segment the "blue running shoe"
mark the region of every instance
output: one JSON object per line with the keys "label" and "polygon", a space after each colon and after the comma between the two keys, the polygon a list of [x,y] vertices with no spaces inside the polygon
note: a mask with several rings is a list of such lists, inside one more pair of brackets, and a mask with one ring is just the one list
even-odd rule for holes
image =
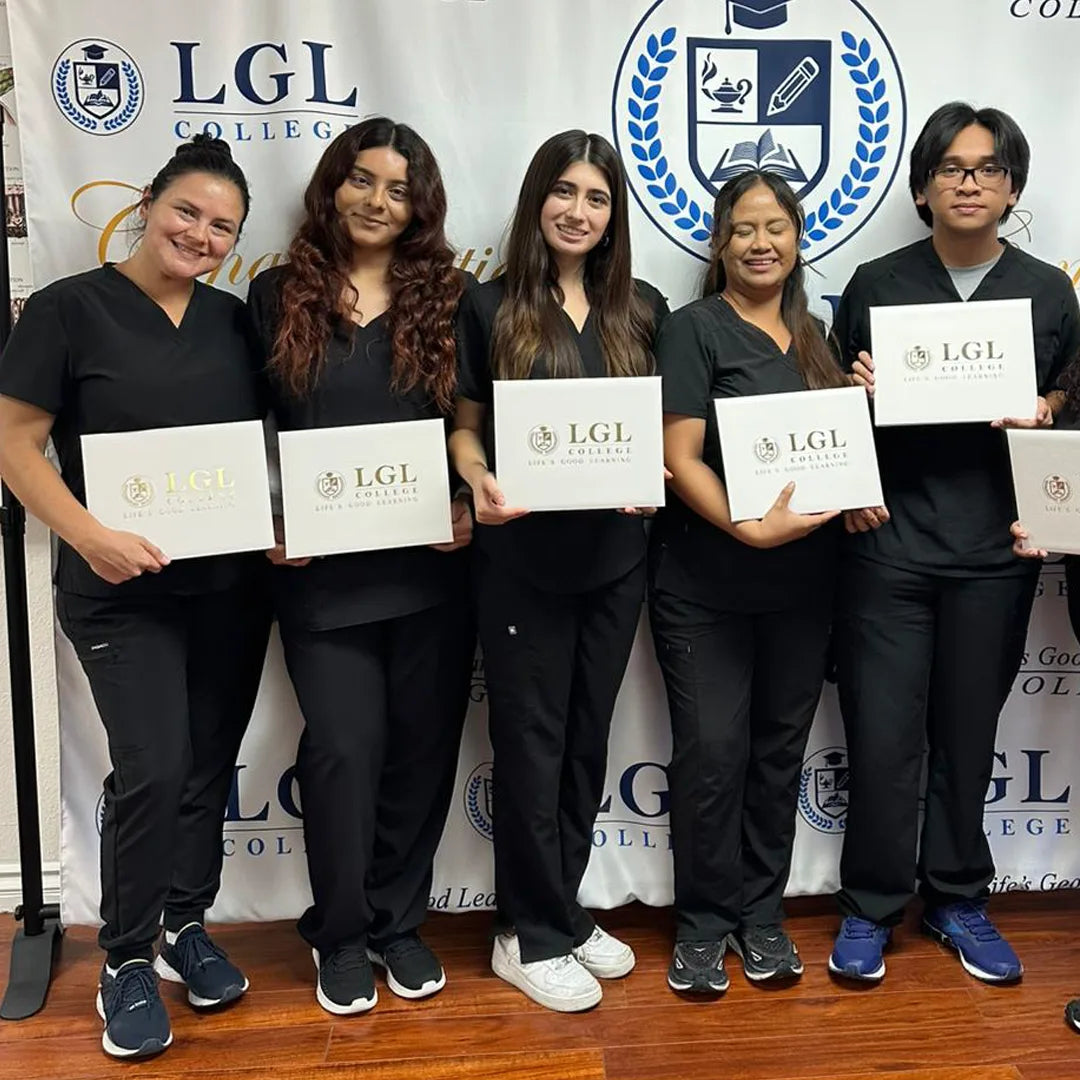
{"label": "blue running shoe", "polygon": [[843,922],[828,963],[829,970],[839,976],[864,981],[879,981],[885,974],[883,951],[891,936],[891,929],[857,916],[847,916]]}
{"label": "blue running shoe", "polygon": [[927,910],[924,914],[923,926],[927,933],[958,953],[964,969],[973,976],[986,982],[1014,982],[1022,977],[1023,967],[1018,957],[986,914],[984,901],[962,901]]}
{"label": "blue running shoe", "polygon": [[122,964],[113,975],[103,967],[96,1003],[98,1014],[105,1023],[101,1044],[108,1055],[120,1058],[146,1057],[162,1052],[172,1041],[169,1017],[159,994],[157,977],[149,960],[135,959]]}
{"label": "blue running shoe", "polygon": [[172,945],[163,937],[154,968],[162,979],[187,985],[189,1003],[196,1008],[215,1007],[237,999],[248,989],[249,983],[246,977],[228,958],[226,953],[214,943],[200,923],[192,921],[182,928]]}

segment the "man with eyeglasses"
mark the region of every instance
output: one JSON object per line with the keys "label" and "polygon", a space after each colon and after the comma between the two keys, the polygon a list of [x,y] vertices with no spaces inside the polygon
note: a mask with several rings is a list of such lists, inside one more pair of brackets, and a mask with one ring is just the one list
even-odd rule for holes
{"label": "man with eyeglasses", "polygon": [[[868,309],[886,305],[1031,298],[1039,396],[1030,417],[985,423],[877,428],[876,441],[886,507],[847,514],[848,546],[843,567],[834,639],[840,701],[848,742],[849,802],[838,898],[844,920],[828,965],[836,975],[875,982],[885,975],[884,949],[917,887],[925,903],[923,928],[956,953],[967,972],[990,983],[1010,983],[1022,977],[1022,963],[985,913],[995,868],[983,824],[984,803],[992,770],[998,718],[1021,662],[1039,565],[1013,556],[1009,528],[1015,514],[1004,426],[1049,426],[1054,420],[1046,398],[1064,364],[1080,350],[1080,313],[1070,279],[1059,270],[998,239],[998,232],[1027,183],[1029,144],[1014,120],[999,110],[951,102],[931,115],[911,151],[910,188],[918,214],[933,231],[930,237],[859,267],[841,298],[834,327],[843,362],[871,395],[874,383]],[[925,811],[919,831],[919,798],[925,746],[929,745]]]}

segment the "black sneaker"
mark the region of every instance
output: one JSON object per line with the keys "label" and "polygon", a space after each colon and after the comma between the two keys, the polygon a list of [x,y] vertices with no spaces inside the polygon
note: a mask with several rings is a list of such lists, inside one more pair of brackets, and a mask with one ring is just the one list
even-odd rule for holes
{"label": "black sneaker", "polygon": [[386,970],[388,987],[398,996],[409,999],[420,999],[431,995],[444,988],[446,980],[445,973],[438,959],[415,932],[392,940],[379,948],[367,948],[367,955],[372,963]]}
{"label": "black sneaker", "polygon": [[197,1008],[207,1008],[220,1005],[237,999],[248,989],[249,981],[236,966],[230,962],[225,952],[213,942],[201,924],[192,921],[183,928],[171,946],[163,936],[154,968],[160,976],[168,981],[187,984],[189,1004]]}
{"label": "black sneaker", "polygon": [[1074,999],[1068,1003],[1065,1009],[1065,1018],[1070,1027],[1075,1031],[1080,1032],[1080,999]]}
{"label": "black sneaker", "polygon": [[796,947],[780,925],[743,927],[729,936],[729,942],[734,952],[742,959],[745,976],[752,981],[761,981],[772,979],[798,978],[803,972],[803,964]]}
{"label": "black sneaker", "polygon": [[673,990],[717,994],[721,994],[728,989],[729,979],[724,967],[725,941],[706,942],[676,942],[667,978],[668,984]]}
{"label": "black sneaker", "polygon": [[145,1057],[161,1053],[173,1040],[168,1014],[158,992],[158,980],[149,960],[133,959],[121,965],[115,975],[111,975],[106,967],[102,970],[96,1003],[97,1011],[105,1024],[102,1040],[103,1050],[111,1056],[119,1058]]}
{"label": "black sneaker", "polygon": [[350,945],[337,948],[323,959],[317,949],[313,949],[313,956],[318,973],[316,988],[316,996],[319,1003],[325,1010],[336,1015],[346,1015],[367,1012],[378,1002],[373,973],[366,949],[363,945]]}

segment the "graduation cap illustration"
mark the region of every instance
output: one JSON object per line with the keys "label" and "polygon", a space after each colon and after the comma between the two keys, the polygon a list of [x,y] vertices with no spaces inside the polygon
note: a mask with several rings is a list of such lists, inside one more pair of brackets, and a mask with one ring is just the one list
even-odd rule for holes
{"label": "graduation cap illustration", "polygon": [[106,52],[106,48],[98,44],[91,44],[82,48],[84,55],[85,61],[101,61],[104,57]]}
{"label": "graduation cap illustration", "polygon": [[752,29],[769,29],[783,25],[787,19],[787,5],[797,0],[725,0],[726,16],[725,33],[732,34],[732,22],[740,26]]}

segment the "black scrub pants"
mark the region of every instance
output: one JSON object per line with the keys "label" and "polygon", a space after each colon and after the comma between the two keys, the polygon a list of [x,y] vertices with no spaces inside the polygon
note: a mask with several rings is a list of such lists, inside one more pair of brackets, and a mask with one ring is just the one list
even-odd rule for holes
{"label": "black scrub pants", "polygon": [[654,589],[650,605],[651,627],[668,698],[674,744],[669,773],[677,941],[718,941],[737,928],[780,924],[783,920],[783,893],[790,873],[799,779],[806,744],[824,680],[832,612],[827,591],[820,601],[775,612],[751,613],[717,611]]}
{"label": "black scrub pants", "polygon": [[[995,868],[984,828],[984,806],[991,775],[999,715],[1021,663],[1038,570],[979,577],[950,577],[908,570],[856,557],[847,560],[842,573],[835,643],[839,695],[846,733],[850,775],[849,806],[841,865],[841,889],[838,898],[842,911],[888,927],[897,924],[917,885],[928,907],[986,897]],[[924,820],[919,836],[919,801],[924,749],[929,745]]]}
{"label": "black scrub pants", "polygon": [[168,595],[135,599],[95,598],[57,591],[58,618],[81,662],[107,734],[112,771],[104,781],[104,814],[101,831],[101,929],[98,940],[113,967],[135,957],[150,958],[164,912],[164,928],[175,931],[192,921],[201,921],[219,889],[223,855],[222,825],[239,749],[258,692],[270,627],[270,602],[265,589],[255,586],[194,595]]}
{"label": "black scrub pants", "polygon": [[541,590],[482,554],[476,564],[478,619],[488,692],[490,734],[494,753],[492,813],[498,929],[517,932],[522,961],[533,962],[567,954],[591,935],[595,923],[576,898],[590,856],[595,820],[603,797],[609,733],[614,706],[633,644],[645,592],[645,560],[620,579],[583,593],[563,594]]}
{"label": "black scrub pants", "polygon": [[313,631],[281,626],[285,659],[305,723],[298,747],[297,772],[313,903],[297,923],[300,934],[324,956],[341,946],[371,944],[374,948],[416,930],[425,918],[431,887],[432,865],[451,799],[475,649],[472,616],[464,596],[400,617],[336,629]]}

